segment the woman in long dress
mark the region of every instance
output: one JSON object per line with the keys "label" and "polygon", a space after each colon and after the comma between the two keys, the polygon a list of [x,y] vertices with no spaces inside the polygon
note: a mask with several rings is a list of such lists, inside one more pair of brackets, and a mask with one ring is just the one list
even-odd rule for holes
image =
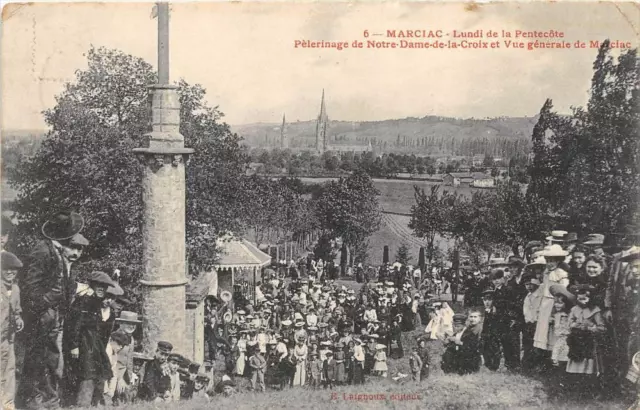
{"label": "woman in long dress", "polygon": [[304,386],[306,381],[306,364],[308,352],[307,346],[305,345],[303,341],[299,341],[296,345],[294,349],[294,355],[296,359],[296,370],[293,381],[293,386]]}
{"label": "woman in long dress", "polygon": [[560,285],[566,288],[569,283],[568,273],[559,267],[564,260],[568,253],[562,249],[559,245],[552,245],[545,248],[541,253],[545,258],[547,266],[543,275],[543,294],[540,306],[534,339],[534,347],[538,348],[550,353],[555,342],[555,337],[553,331],[550,331],[550,324],[554,303],[554,297],[550,292],[550,285]]}
{"label": "woman in long dress", "polygon": [[243,337],[238,341],[237,346],[237,357],[234,372],[237,376],[243,376],[245,371],[246,355],[247,348],[246,343],[247,341],[246,336],[246,332]]}

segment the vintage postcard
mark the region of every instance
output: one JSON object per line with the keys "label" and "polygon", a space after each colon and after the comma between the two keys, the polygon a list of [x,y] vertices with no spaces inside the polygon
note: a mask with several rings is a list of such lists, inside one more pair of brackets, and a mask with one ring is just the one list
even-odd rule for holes
{"label": "vintage postcard", "polygon": [[269,408],[580,409],[640,409],[640,136],[640,6],[630,2],[445,2],[310,2],[14,3],[2,7],[1,88],[1,408],[12,409],[86,408],[103,405],[131,409]]}

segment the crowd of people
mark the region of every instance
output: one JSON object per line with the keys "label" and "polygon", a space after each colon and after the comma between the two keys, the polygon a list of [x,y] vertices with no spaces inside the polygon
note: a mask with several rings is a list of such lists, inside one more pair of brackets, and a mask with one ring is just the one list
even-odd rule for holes
{"label": "crowd of people", "polygon": [[[638,384],[640,249],[633,247],[613,255],[605,252],[603,235],[592,234],[578,242],[576,235],[554,230],[544,243],[535,241],[526,245],[523,258],[494,259],[486,266],[468,270],[464,277],[464,315],[438,296],[442,278],[425,269],[386,263],[375,271],[358,266],[353,271],[358,286],[345,286],[337,283],[337,269],[310,256],[299,263],[282,263],[263,271],[251,294],[239,285],[205,300],[206,363],[195,363],[174,350],[170,341],[158,341],[153,358],[142,353],[140,319],[137,313],[113,308],[124,298],[116,273],[92,272],[82,284],[77,282],[72,268],[89,241],[80,233],[85,222],[80,214],[61,211],[42,226],[43,240],[34,247],[25,265],[15,254],[2,250],[2,407],[46,408],[132,403],[139,401],[161,402],[232,394],[245,386],[256,391],[304,386],[313,389],[363,383],[372,378],[409,378],[422,383],[431,373],[430,343],[440,341],[445,345],[440,367],[444,372],[463,375],[480,371],[482,365],[494,372],[504,365],[507,371],[556,376],[561,390],[598,395],[615,393],[623,379]],[[387,361],[407,355],[409,374],[390,374]],[[3,219],[2,245],[6,244],[10,222]],[[417,337],[409,352],[404,352],[408,334]],[[451,289],[458,291],[458,277],[453,277]]]}

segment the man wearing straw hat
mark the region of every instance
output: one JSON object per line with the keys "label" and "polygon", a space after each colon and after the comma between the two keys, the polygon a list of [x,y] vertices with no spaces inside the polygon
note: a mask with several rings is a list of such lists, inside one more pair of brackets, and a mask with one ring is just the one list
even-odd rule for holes
{"label": "man wearing straw hat", "polygon": [[71,266],[81,257],[84,247],[90,243],[79,233],[84,226],[84,219],[79,213],[63,211],[56,214],[42,225],[41,231],[45,239],[38,243],[27,259],[27,267],[20,278],[20,284],[25,325],[24,333],[25,347],[25,362],[19,391],[25,407],[30,408],[55,407],[59,406],[59,383],[63,373],[63,364],[61,352],[63,321],[74,299],[77,285]]}
{"label": "man wearing straw hat", "polygon": [[130,343],[122,348],[118,354],[117,373],[123,377],[117,379],[115,398],[120,402],[127,403],[131,402],[133,398],[131,385],[130,381],[135,378],[134,376],[133,363],[135,343],[133,335],[138,325],[142,323],[138,318],[138,314],[130,311],[122,311],[116,321],[119,325],[118,332],[126,334],[130,336]]}

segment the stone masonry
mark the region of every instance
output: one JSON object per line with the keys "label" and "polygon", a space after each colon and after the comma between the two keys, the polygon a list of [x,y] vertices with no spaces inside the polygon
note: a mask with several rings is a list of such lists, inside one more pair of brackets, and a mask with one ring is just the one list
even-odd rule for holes
{"label": "stone masonry", "polygon": [[158,341],[165,340],[173,343],[175,352],[185,352],[187,345],[185,338],[185,286],[187,282],[185,241],[186,237],[185,218],[186,207],[185,164],[193,150],[184,147],[184,137],[179,133],[180,119],[180,104],[176,87],[169,85],[156,85],[151,88],[152,131],[148,134],[150,147],[133,149],[144,166],[143,189],[144,216],[143,227],[143,252],[144,270],[141,282],[143,289],[142,293],[143,343],[145,352],[152,354],[155,350]]}

